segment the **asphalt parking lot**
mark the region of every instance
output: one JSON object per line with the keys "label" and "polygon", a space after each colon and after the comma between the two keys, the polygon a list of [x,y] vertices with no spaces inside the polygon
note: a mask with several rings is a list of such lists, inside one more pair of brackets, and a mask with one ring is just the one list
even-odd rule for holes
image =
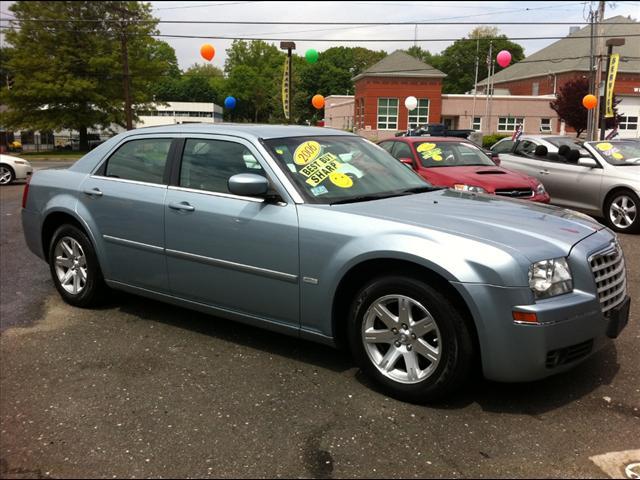
{"label": "asphalt parking lot", "polygon": [[398,402],[379,393],[363,378],[348,356],[321,346],[117,292],[102,309],[82,310],[63,304],[51,283],[47,265],[26,250],[20,224],[21,184],[0,188],[0,476],[4,478],[87,477],[474,477],[595,477],[622,476],[622,467],[640,458],[640,236],[620,236],[628,265],[632,306],[630,323],[617,341],[569,373],[529,384],[499,384],[478,379],[449,404],[435,406],[419,406]]}

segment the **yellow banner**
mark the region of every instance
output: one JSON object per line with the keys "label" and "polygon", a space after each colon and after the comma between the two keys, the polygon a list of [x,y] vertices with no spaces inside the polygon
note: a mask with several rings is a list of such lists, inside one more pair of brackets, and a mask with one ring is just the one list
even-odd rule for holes
{"label": "yellow banner", "polygon": [[288,59],[289,58],[285,57],[284,70],[282,84],[282,102],[284,114],[286,119],[289,119],[290,112],[290,108],[289,101],[290,103],[289,94],[289,64]]}
{"label": "yellow banner", "polygon": [[613,104],[613,97],[615,81],[617,73],[619,62],[619,54],[611,54],[610,61],[610,68],[609,68],[606,86],[606,103],[605,118],[610,118],[614,117]]}

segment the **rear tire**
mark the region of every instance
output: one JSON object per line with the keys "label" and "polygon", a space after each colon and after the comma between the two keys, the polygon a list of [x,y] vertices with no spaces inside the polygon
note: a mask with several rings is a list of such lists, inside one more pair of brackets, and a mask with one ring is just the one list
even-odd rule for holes
{"label": "rear tire", "polygon": [[405,401],[420,403],[442,400],[464,384],[470,374],[474,352],[472,339],[462,314],[448,298],[431,286],[418,279],[399,276],[387,276],[374,279],[361,289],[352,303],[349,319],[348,336],[352,354],[363,372],[392,397]]}
{"label": "rear tire", "polygon": [[55,285],[63,300],[71,305],[83,308],[90,308],[98,305],[103,301],[106,288],[103,277],[92,243],[84,232],[76,226],[69,224],[65,224],[58,228],[52,238],[49,249],[49,262],[51,274]]}
{"label": "rear tire", "polygon": [[640,200],[636,194],[629,190],[620,190],[609,195],[605,203],[604,212],[604,218],[608,226],[613,230],[620,233],[636,233],[640,232]]}

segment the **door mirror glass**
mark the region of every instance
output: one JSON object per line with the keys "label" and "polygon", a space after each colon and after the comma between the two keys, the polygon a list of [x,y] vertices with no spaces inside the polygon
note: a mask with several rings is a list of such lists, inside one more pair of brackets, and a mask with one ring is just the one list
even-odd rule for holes
{"label": "door mirror glass", "polygon": [[413,167],[413,163],[412,159],[403,157],[404,158],[399,158],[400,162],[401,162],[411,168]]}
{"label": "door mirror glass", "polygon": [[269,182],[265,177],[257,174],[247,173],[242,174],[236,174],[229,178],[228,183],[228,189],[230,193],[240,196],[263,196],[267,194],[269,187]]}
{"label": "door mirror glass", "polygon": [[595,159],[582,157],[577,162],[579,166],[581,166],[591,168],[595,168],[598,166],[596,161],[594,160]]}

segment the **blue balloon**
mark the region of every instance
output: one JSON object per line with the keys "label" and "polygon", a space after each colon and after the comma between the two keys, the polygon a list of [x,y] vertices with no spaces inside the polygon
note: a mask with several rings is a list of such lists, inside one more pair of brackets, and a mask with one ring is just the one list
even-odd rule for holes
{"label": "blue balloon", "polygon": [[224,103],[225,108],[230,110],[235,108],[236,104],[236,100],[233,96],[229,96],[225,98]]}

